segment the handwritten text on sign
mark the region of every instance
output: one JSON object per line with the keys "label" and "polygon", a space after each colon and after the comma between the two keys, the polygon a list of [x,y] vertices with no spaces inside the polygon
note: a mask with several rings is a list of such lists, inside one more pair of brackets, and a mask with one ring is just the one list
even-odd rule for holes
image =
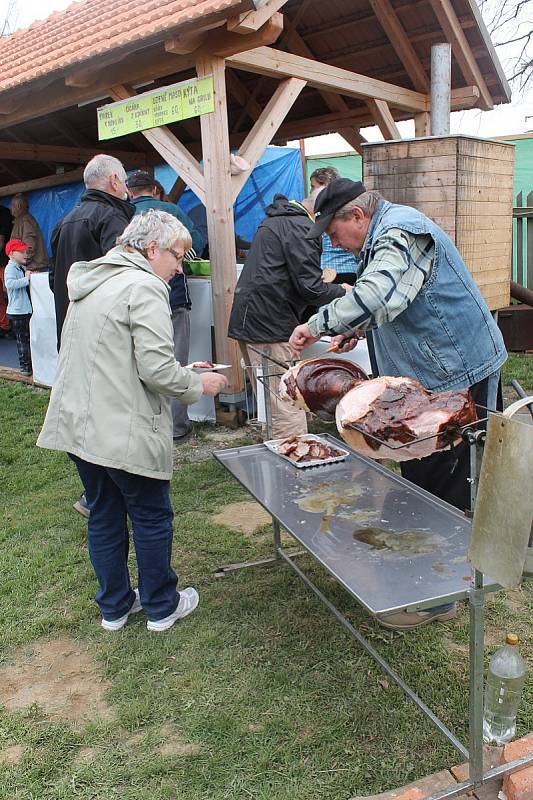
{"label": "handwritten text on sign", "polygon": [[204,78],[184,82],[135,96],[130,99],[106,105],[98,109],[98,132],[99,140],[110,139],[212,112],[214,108],[213,77],[209,76]]}

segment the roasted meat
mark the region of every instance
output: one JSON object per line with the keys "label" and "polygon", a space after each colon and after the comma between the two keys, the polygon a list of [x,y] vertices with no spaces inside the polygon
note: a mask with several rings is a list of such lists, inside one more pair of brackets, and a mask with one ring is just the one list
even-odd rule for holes
{"label": "roasted meat", "polygon": [[[469,390],[455,390],[439,393],[430,392],[414,379],[401,377],[381,377],[358,384],[344,395],[337,405],[336,420],[338,431],[351,448],[374,459],[391,459],[398,461],[422,458],[444,449],[460,439],[460,427],[476,421],[477,417],[475,403]],[[379,442],[391,443],[392,447],[413,442],[410,446],[393,449]],[[414,441],[429,436],[434,437],[418,442]]]}
{"label": "roasted meat", "polygon": [[303,410],[312,412],[325,421],[333,421],[335,417],[335,407],[344,394],[360,382],[368,380],[368,377],[362,368],[349,360],[332,357],[321,357],[302,361],[292,367],[280,378],[280,396],[288,402]]}
{"label": "roasted meat", "polygon": [[318,460],[324,460],[343,455],[338,449],[319,439],[312,435],[294,435],[284,440],[277,448],[278,454],[283,455],[296,462],[304,462]]}

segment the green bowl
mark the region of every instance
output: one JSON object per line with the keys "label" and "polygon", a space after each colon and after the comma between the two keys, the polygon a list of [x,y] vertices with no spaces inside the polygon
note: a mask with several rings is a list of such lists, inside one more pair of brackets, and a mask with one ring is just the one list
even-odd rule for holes
{"label": "green bowl", "polygon": [[189,266],[193,274],[199,276],[210,276],[211,274],[210,260],[202,259],[197,259],[188,261]]}

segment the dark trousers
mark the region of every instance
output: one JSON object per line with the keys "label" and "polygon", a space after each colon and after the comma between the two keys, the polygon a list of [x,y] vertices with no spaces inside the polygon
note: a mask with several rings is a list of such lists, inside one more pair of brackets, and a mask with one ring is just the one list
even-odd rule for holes
{"label": "dark trousers", "polygon": [[30,329],[29,325],[32,314],[25,314],[23,315],[8,315],[11,322],[12,330],[16,339],[19,362],[21,371],[32,372],[32,365],[30,349]]}
{"label": "dark trousers", "polygon": [[[401,463],[401,472],[403,477],[463,511],[470,508],[470,485],[468,481],[470,474],[470,446],[462,442],[452,450],[435,453],[428,457],[421,459],[408,461]],[[498,373],[470,387],[471,392],[476,403],[481,405],[478,409],[478,417],[484,419],[487,415],[486,407],[496,410],[503,410],[503,404]],[[457,462],[453,469],[456,458]]]}
{"label": "dark trousers", "polygon": [[75,464],[84,487],[90,514],[88,522],[88,546],[90,558],[100,586],[95,598],[104,619],[111,621],[118,619],[128,612],[134,600],[128,568],[129,535],[127,525],[127,514],[131,519],[138,569],[138,585],[141,603],[149,620],[156,621],[165,618],[175,610],[180,599],[176,590],[177,576],[170,564],[173,534],[172,522],[173,516],[169,493],[169,481],[159,480],[89,463],[76,456],[70,455]]}

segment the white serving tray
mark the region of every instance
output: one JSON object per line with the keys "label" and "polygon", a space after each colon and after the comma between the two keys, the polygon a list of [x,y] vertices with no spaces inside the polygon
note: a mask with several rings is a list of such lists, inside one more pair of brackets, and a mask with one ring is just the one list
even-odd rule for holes
{"label": "white serving tray", "polygon": [[324,459],[313,459],[302,462],[292,460],[291,458],[278,452],[280,446],[285,442],[288,437],[280,439],[268,440],[263,443],[266,447],[281,458],[287,461],[296,468],[301,469],[323,466],[343,461],[350,453],[336,444],[333,445],[325,439],[318,435],[312,434],[304,434],[301,438],[310,439],[322,443],[339,451],[340,455]]}

